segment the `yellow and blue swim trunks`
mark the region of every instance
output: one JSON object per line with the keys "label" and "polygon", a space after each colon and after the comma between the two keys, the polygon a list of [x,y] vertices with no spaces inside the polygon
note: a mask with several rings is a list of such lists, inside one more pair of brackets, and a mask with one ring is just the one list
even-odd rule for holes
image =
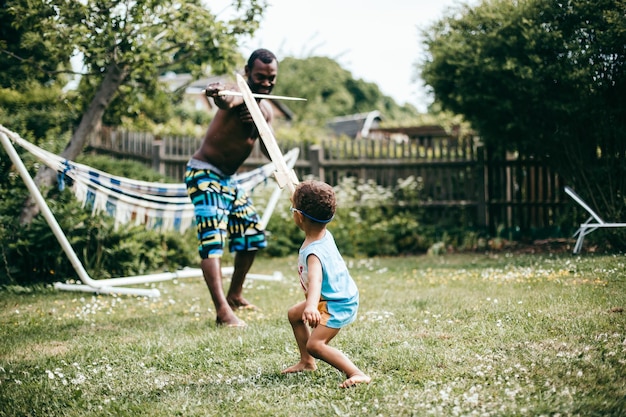
{"label": "yellow and blue swim trunks", "polygon": [[202,259],[222,256],[227,238],[229,239],[229,250],[233,252],[258,250],[267,246],[266,236],[260,222],[260,218],[247,193],[232,177],[223,174],[210,164],[199,160],[192,159],[188,162],[185,179],[188,194],[195,208],[195,216],[199,243],[198,250]]}

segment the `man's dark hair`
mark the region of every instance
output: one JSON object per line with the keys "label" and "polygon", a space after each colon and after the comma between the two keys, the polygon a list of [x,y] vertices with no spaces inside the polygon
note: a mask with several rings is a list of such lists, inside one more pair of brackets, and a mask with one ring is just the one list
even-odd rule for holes
{"label": "man's dark hair", "polygon": [[250,56],[247,63],[247,68],[252,70],[254,63],[257,59],[261,60],[264,64],[270,64],[272,61],[277,60],[276,56],[270,51],[266,49],[261,48],[254,51]]}

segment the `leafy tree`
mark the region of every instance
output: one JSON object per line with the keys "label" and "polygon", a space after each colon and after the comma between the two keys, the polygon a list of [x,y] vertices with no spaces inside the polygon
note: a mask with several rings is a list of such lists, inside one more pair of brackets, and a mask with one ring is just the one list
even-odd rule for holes
{"label": "leafy tree", "polygon": [[15,88],[25,82],[32,81],[43,83],[53,81],[69,64],[72,50],[67,48],[49,47],[56,42],[57,32],[49,33],[45,35],[42,32],[42,22],[54,16],[54,4],[48,3],[39,5],[39,15],[16,16],[12,7],[13,0],[0,0],[0,61],[0,87],[7,88]]}
{"label": "leafy tree", "polygon": [[40,139],[61,134],[70,130],[76,117],[77,111],[74,100],[59,100],[59,96],[65,96],[59,85],[54,84],[47,86],[42,86],[38,81],[25,81],[19,90],[4,88],[0,88],[0,124],[5,124],[14,131],[25,132],[25,137],[32,137]]}
{"label": "leafy tree", "polygon": [[313,56],[303,59],[288,57],[282,60],[279,67],[279,79],[276,89],[275,94],[296,96],[306,98],[306,102],[290,102],[289,106],[299,118],[300,122],[323,125],[332,117],[361,113],[377,110],[381,111],[385,117],[391,120],[404,120],[416,117],[418,111],[411,105],[400,106],[391,98],[383,95],[376,84],[359,79],[354,79],[351,73],[343,68],[333,59],[326,57]]}
{"label": "leafy tree", "polygon": [[[9,14],[13,29],[21,35],[23,49],[14,53],[2,46],[3,58],[33,65],[33,69],[41,66],[40,55],[27,55],[34,50],[42,50],[54,56],[77,52],[81,53],[86,71],[81,88],[85,111],[62,157],[74,159],[82,150],[90,133],[99,125],[106,110],[120,92],[134,100],[141,97],[140,92],[150,94],[160,88],[157,83],[158,76],[171,68],[181,69],[198,77],[206,71],[209,63],[213,73],[223,73],[233,69],[242,58],[237,52],[237,37],[252,34],[257,29],[265,3],[260,0],[234,0],[234,5],[239,14],[229,21],[220,20],[198,0],[175,1],[171,0],[139,0],[131,2],[116,0],[104,0],[81,2],[62,0],[51,2],[34,2],[23,0],[8,0],[2,13]],[[44,186],[53,183],[54,177],[49,169],[47,173],[39,172],[36,180]],[[29,221],[37,209],[31,203],[22,214],[22,221]],[[25,55],[17,57],[17,52]]]}
{"label": "leafy tree", "polygon": [[314,57],[303,59],[287,57],[279,63],[279,77],[276,89],[276,94],[294,95],[306,98],[306,102],[289,103],[295,114],[312,121],[323,122],[333,115],[343,114],[354,107],[354,98],[347,93],[344,85],[351,76],[349,72],[343,69],[332,59],[325,57]]}
{"label": "leafy tree", "polygon": [[626,0],[574,0],[563,2],[548,0],[486,0],[473,8],[462,6],[427,30],[425,44],[430,54],[420,66],[422,77],[433,90],[436,102],[445,109],[463,115],[478,130],[488,146],[512,149],[544,159],[572,185],[601,213],[612,219],[623,219],[626,215],[626,143],[624,136],[626,123]]}
{"label": "leafy tree", "polygon": [[70,65],[71,49],[65,48],[49,47],[55,44],[57,33],[42,34],[42,20],[55,14],[52,3],[40,5],[40,14],[44,18],[21,16],[15,16],[11,0],[0,0],[0,97],[0,124],[4,124],[32,140],[39,140],[66,132],[71,129],[79,112],[75,98],[72,93],[66,93],[61,88],[69,81],[66,73]]}

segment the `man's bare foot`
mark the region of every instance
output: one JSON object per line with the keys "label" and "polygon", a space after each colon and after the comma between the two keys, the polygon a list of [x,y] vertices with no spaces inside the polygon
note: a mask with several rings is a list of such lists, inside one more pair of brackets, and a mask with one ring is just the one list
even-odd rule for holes
{"label": "man's bare foot", "polygon": [[233,298],[235,297],[228,297],[227,301],[230,307],[234,310],[241,309],[245,309],[255,311],[259,309],[254,305],[250,303],[245,299],[242,297]]}
{"label": "man's bare foot", "polygon": [[227,321],[223,321],[218,318],[217,320],[216,318],[216,325],[219,327],[236,327],[243,328],[247,326],[247,324],[243,321],[236,318],[233,320]]}
{"label": "man's bare foot", "polygon": [[303,362],[301,361],[294,365],[284,369],[280,372],[283,374],[291,373],[295,373],[305,371],[314,371],[318,368],[314,362],[313,363]]}
{"label": "man's bare foot", "polygon": [[368,376],[362,373],[358,373],[353,375],[347,379],[341,384],[340,385],[341,388],[347,388],[355,386],[355,385],[363,383],[368,384],[371,382],[371,377]]}
{"label": "man's bare foot", "polygon": [[247,325],[235,315],[230,307],[225,306],[217,310],[216,318],[216,322],[217,326],[232,327],[244,327]]}

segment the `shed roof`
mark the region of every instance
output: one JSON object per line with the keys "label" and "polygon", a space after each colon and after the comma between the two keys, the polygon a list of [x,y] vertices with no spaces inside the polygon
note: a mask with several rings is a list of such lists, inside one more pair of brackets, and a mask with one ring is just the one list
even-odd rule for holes
{"label": "shed roof", "polygon": [[372,129],[372,133],[376,133],[384,136],[388,136],[394,134],[405,134],[409,139],[425,137],[441,137],[449,135],[444,128],[439,125],[424,125],[422,126],[399,127],[381,128],[376,128]]}
{"label": "shed roof", "polygon": [[337,117],[330,120],[327,125],[337,136],[344,135],[353,138],[367,137],[372,129],[376,128],[382,120],[382,118],[379,111],[375,110],[369,112]]}

